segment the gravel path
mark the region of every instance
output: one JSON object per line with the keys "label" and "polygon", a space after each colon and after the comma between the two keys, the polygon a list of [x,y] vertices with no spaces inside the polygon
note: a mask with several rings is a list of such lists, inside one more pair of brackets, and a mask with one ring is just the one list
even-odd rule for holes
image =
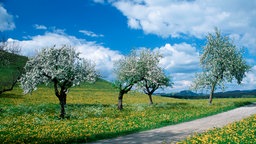
{"label": "gravel path", "polygon": [[256,114],[256,103],[249,105],[238,108],[225,112],[211,116],[203,118],[188,122],[178,124],[156,129],[141,132],[119,137],[113,139],[101,140],[94,143],[97,144],[104,144],[108,143],[115,144],[147,144],[170,143],[174,143],[186,138],[187,137],[195,132],[203,132],[206,130],[216,127],[222,127],[230,123],[241,120],[242,119],[250,116],[254,114]]}

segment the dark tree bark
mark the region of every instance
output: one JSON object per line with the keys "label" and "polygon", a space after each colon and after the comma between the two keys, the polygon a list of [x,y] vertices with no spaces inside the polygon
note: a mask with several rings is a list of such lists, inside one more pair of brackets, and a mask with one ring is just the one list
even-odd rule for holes
{"label": "dark tree bark", "polygon": [[148,85],[146,80],[145,79],[146,85],[145,86],[144,93],[148,95],[149,97],[149,99],[150,103],[148,104],[152,105],[153,103],[152,94],[153,96],[153,93],[160,87],[157,85],[151,87],[151,89]]}
{"label": "dark tree bark", "polygon": [[148,94],[150,102],[149,104],[152,105],[153,104],[152,95],[153,94]]}
{"label": "dark tree bark", "polygon": [[125,92],[121,90],[119,93],[118,100],[118,109],[121,110],[123,109],[123,105],[122,102],[124,93]]}
{"label": "dark tree bark", "polygon": [[64,119],[62,118],[64,118],[66,113],[65,113],[66,99],[66,91],[65,90],[61,90],[61,92],[58,98],[59,98],[61,109],[60,114],[60,118]]}
{"label": "dark tree bark", "polygon": [[118,99],[118,110],[122,110],[123,108],[123,104],[122,103],[123,99],[123,95],[129,92],[131,89],[133,85],[129,85],[122,89],[121,90],[121,86],[120,84]]}
{"label": "dark tree bark", "polygon": [[65,112],[66,101],[67,93],[66,95],[67,89],[63,87],[62,86],[60,91],[59,92],[58,87],[58,83],[57,79],[55,79],[53,80],[54,84],[55,94],[58,98],[59,100],[61,109],[60,114],[60,118],[64,119],[62,118],[64,118],[66,113]]}
{"label": "dark tree bark", "polygon": [[215,81],[212,85],[209,97],[209,104],[212,104],[212,101],[215,89],[216,83]]}

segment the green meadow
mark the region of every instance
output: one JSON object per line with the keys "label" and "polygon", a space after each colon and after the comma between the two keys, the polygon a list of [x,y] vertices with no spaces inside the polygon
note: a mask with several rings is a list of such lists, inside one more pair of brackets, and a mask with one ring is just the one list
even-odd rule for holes
{"label": "green meadow", "polygon": [[21,90],[18,86],[12,91],[4,93],[0,95],[0,141],[4,143],[65,143],[88,142],[104,139],[151,129],[158,128],[164,126],[183,122],[211,115],[232,109],[256,101],[256,98],[220,99],[214,99],[212,105],[209,105],[207,100],[187,100],[170,98],[155,96],[153,98],[155,104],[149,105],[148,96],[137,92],[131,92],[124,96],[124,110],[121,111],[117,110],[117,101],[118,91],[113,88],[111,84],[103,80],[99,80],[94,84],[83,84],[77,87],[71,88],[67,97],[67,118],[63,119],[59,119],[60,108],[58,99],[54,94],[54,89],[50,86],[41,86],[30,95],[23,95]]}

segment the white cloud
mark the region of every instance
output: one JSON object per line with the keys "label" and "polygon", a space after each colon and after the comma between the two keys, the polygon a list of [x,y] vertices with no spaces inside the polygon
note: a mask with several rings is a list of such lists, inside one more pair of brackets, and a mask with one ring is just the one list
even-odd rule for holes
{"label": "white cloud", "polygon": [[58,46],[62,46],[64,44],[70,45],[74,47],[77,51],[81,53],[80,56],[87,59],[91,60],[96,63],[96,68],[100,73],[103,78],[110,81],[114,79],[114,77],[112,73],[113,65],[114,61],[115,61],[121,58],[122,56],[119,52],[111,50],[100,45],[94,42],[91,42],[76,38],[77,37],[66,35],[67,34],[53,33],[48,32],[43,35],[38,35],[33,37],[29,40],[18,41],[22,48],[21,54],[27,56],[31,57],[33,56],[39,51],[43,48],[50,47],[54,45]]}
{"label": "white cloud", "polygon": [[[219,26],[226,30],[231,30],[235,28],[240,28],[248,30],[254,27],[256,22],[254,18],[256,15],[256,11],[255,9],[256,5],[256,1],[246,1],[246,2],[238,0],[227,0],[224,2],[221,0],[207,0],[209,1],[201,0],[187,1],[165,0],[154,1],[152,0],[145,0],[141,1],[133,0],[128,1],[126,0],[117,0],[112,3],[115,7],[121,11],[128,19],[128,21],[132,20],[133,21],[135,20],[140,23],[142,29],[146,32],[160,35],[161,36],[175,36],[181,34],[187,34],[192,35],[198,37],[202,36],[215,26]],[[234,31],[242,32],[243,30],[239,29]]]}
{"label": "white cloud", "polygon": [[20,45],[21,45],[23,49],[22,48],[21,54],[27,56],[31,57],[35,55],[37,51],[39,51],[43,48],[50,47],[54,45],[64,45],[62,44],[75,45],[80,43],[80,41],[79,40],[72,36],[68,36],[55,33],[48,33],[48,32],[44,34],[46,35],[38,35],[33,37],[32,36],[30,40],[26,40],[20,41]]}
{"label": "white cloud", "polygon": [[13,21],[13,16],[9,14],[8,13],[6,9],[0,4],[0,31],[11,30],[13,30],[15,27],[15,23]]}
{"label": "white cloud", "polygon": [[256,83],[256,66],[255,64],[247,74],[246,72],[246,77],[243,79],[242,84],[240,88],[241,89],[246,89],[250,90],[251,89],[255,89]]}
{"label": "white cloud", "polygon": [[175,73],[173,74],[172,75],[174,84],[172,89],[171,87],[170,90],[172,92],[178,92],[182,90],[189,90],[195,75],[194,73]]}
{"label": "white cloud", "polygon": [[100,34],[95,34],[94,32],[85,30],[79,30],[80,33],[82,33],[87,36],[94,37],[104,37],[104,35]]}
{"label": "white cloud", "polygon": [[81,57],[86,58],[84,59],[89,59],[95,62],[96,64],[96,69],[99,70],[101,75],[102,75],[103,79],[108,79],[106,80],[113,81],[114,79],[113,70],[114,66],[114,62],[122,58],[123,56],[118,51],[114,51],[97,44],[93,43],[84,43],[81,45],[76,47],[79,52],[81,52]]}
{"label": "white cloud", "polygon": [[181,44],[176,44],[172,45],[168,44],[159,48],[155,48],[154,51],[158,51],[163,57],[160,61],[160,66],[163,67],[167,74],[167,75],[171,76],[172,79],[174,83],[173,88],[167,88],[163,91],[168,92],[177,92],[181,90],[188,89],[190,89],[189,88],[194,77],[195,72],[199,72],[200,71],[199,62],[199,53],[196,49],[196,48],[186,43],[179,43]]}
{"label": "white cloud", "polygon": [[114,0],[116,1],[110,0],[109,1],[112,5],[122,12],[124,16],[126,16],[128,20],[127,22],[129,27],[133,29],[142,29],[145,33],[149,34],[154,34],[158,35],[162,37],[180,37],[184,35],[197,37],[198,38],[203,38],[208,32],[212,32],[214,27],[220,28],[224,33],[229,34],[236,34],[240,36],[239,40],[242,45],[248,47],[251,53],[256,53],[255,49],[256,45],[256,39],[255,35],[256,31],[256,19],[255,21],[256,13],[256,1],[254,0],[247,1],[235,0],[188,0],[176,1],[178,0]]}
{"label": "white cloud", "polygon": [[166,44],[166,45],[159,48],[155,48],[154,51],[159,51],[160,55],[161,53],[163,57],[160,62],[160,65],[165,69],[171,73],[187,73],[196,72],[198,71],[199,63],[199,52],[197,52],[196,48],[186,43],[182,43],[180,44],[174,44],[173,46],[169,44]]}
{"label": "white cloud", "polygon": [[238,42],[242,43],[243,46],[247,47],[250,53],[255,56],[256,54],[256,39],[255,35],[256,31],[256,27],[252,32],[248,33],[250,32],[245,33]]}
{"label": "white cloud", "polygon": [[[232,83],[228,83],[224,86],[226,86],[225,91],[241,90],[250,90],[255,89],[256,83],[256,65],[254,65],[250,71],[246,73],[246,77],[243,80],[241,84],[237,84],[237,81],[235,80],[234,79]],[[220,90],[222,89],[217,89],[218,92],[222,91]]]}
{"label": "white cloud", "polygon": [[42,30],[46,30],[48,28],[44,25],[40,25],[36,24],[34,26],[35,29]]}
{"label": "white cloud", "polygon": [[251,55],[256,56],[256,37],[254,35],[256,32],[256,28],[254,29],[250,32],[246,32],[246,33],[242,35],[240,34],[231,34],[229,35],[231,39],[232,40],[234,41],[236,45],[240,47],[244,47],[248,48],[248,52],[249,51]]}
{"label": "white cloud", "polygon": [[141,27],[139,21],[135,19],[129,19],[128,24],[131,28],[136,29],[140,29]]}

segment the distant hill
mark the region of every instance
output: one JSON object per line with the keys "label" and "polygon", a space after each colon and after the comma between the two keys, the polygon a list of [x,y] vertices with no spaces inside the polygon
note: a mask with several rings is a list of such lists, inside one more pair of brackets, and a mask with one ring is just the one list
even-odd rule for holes
{"label": "distant hill", "polygon": [[[238,90],[232,91],[222,92],[218,92],[214,94],[214,97],[217,98],[245,98],[256,97],[256,89],[254,90],[246,90],[242,91]],[[208,98],[209,94],[201,94],[195,93],[189,90],[185,90],[177,93],[159,93],[155,95],[157,95],[167,97],[177,98],[184,99],[204,99]]]}
{"label": "distant hill", "polygon": [[179,91],[181,92],[174,94],[177,96],[198,96],[200,95],[189,90],[182,90],[184,91]]}
{"label": "distant hill", "polygon": [[240,91],[240,90],[231,91],[223,92],[219,92],[215,94],[215,97],[222,98],[228,98],[226,97],[230,98],[234,98],[249,97],[256,97],[256,89],[254,90],[244,90]]}

